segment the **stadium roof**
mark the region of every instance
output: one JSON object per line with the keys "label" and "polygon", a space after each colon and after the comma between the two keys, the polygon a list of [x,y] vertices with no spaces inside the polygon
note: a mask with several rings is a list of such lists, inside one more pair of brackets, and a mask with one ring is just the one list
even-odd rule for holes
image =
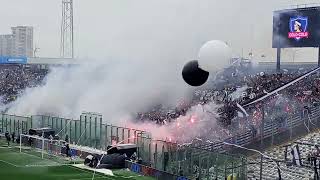
{"label": "stadium roof", "polygon": [[42,57],[40,58],[28,58],[28,64],[53,64],[51,65],[60,64],[79,64],[82,62],[76,59],[68,58],[50,58]]}

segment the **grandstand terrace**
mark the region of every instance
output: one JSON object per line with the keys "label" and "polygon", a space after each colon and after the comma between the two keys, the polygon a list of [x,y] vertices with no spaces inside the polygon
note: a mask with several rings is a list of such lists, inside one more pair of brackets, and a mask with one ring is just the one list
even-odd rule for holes
{"label": "grandstand terrace", "polygon": [[[278,177],[278,170],[274,163],[278,162],[284,179],[299,179],[308,178],[314,175],[314,169],[310,166],[288,166],[289,158],[285,160],[284,153],[285,145],[297,143],[305,143],[300,146],[304,158],[314,150],[317,143],[317,133],[312,133],[320,127],[319,114],[319,77],[316,73],[300,81],[294,86],[280,92],[281,95],[276,95],[266,99],[261,103],[256,104],[247,109],[248,117],[225,110],[236,109],[236,103],[242,104],[264,94],[263,90],[270,91],[294,79],[307,72],[312,66],[307,63],[306,67],[302,69],[296,69],[295,67],[304,65],[291,64],[292,68],[284,66],[287,70],[280,73],[273,71],[263,71],[267,65],[271,67],[275,64],[264,64],[255,69],[248,71],[247,67],[235,67],[239,74],[228,74],[227,70],[225,75],[229,80],[222,78],[222,88],[208,86],[203,89],[197,89],[189,100],[181,100],[176,107],[165,107],[157,104],[148,112],[137,112],[137,121],[149,121],[161,124],[175,123],[176,119],[185,115],[192,106],[208,104],[214,102],[222,105],[220,111],[223,117],[228,117],[221,121],[221,127],[206,128],[193,142],[182,142],[177,139],[173,141],[153,139],[151,133],[104,123],[101,115],[87,114],[81,115],[79,120],[75,120],[41,115],[26,117],[2,114],[0,120],[0,129],[2,133],[7,131],[19,134],[27,132],[29,128],[50,127],[62,133],[58,135],[63,139],[67,135],[71,141],[86,146],[105,150],[111,144],[121,142],[138,144],[138,155],[144,164],[161,171],[176,175],[182,175],[191,178],[203,177],[221,179],[236,173],[238,178],[259,179],[261,159],[255,152],[242,148],[243,147],[261,151],[273,160],[263,157],[262,170],[262,179],[273,179]],[[57,63],[51,65],[50,60],[31,59],[28,64],[12,64],[0,66],[0,80],[2,89],[1,94],[5,99],[2,103],[9,103],[15,100],[16,96],[23,92],[25,88],[40,86],[44,81],[45,77],[50,71],[50,66],[69,64],[68,60]],[[247,89],[231,99],[224,95],[234,93],[247,84]],[[84,130],[90,126],[90,131]],[[131,140],[131,136],[138,137]],[[10,86],[5,85],[8,81]]]}

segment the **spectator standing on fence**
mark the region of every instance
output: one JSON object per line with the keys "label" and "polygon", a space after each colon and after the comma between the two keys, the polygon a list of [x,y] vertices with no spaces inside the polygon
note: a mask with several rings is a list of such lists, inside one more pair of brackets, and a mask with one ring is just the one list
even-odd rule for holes
{"label": "spectator standing on fence", "polygon": [[7,142],[9,148],[10,142],[11,140],[10,135],[8,131],[6,131],[5,135]]}
{"label": "spectator standing on fence", "polygon": [[53,137],[50,133],[49,138],[51,143],[52,143]]}
{"label": "spectator standing on fence", "polygon": [[49,154],[53,154],[53,137],[50,133],[49,140]]}
{"label": "spectator standing on fence", "polygon": [[70,148],[68,143],[66,143],[66,156],[71,158],[71,155]]}
{"label": "spectator standing on fence", "polygon": [[313,159],[314,173],[314,178],[315,180],[319,180],[319,176],[317,168],[317,159],[315,156]]}
{"label": "spectator standing on fence", "polygon": [[253,125],[250,125],[250,129],[252,134],[252,138],[255,138],[257,133],[257,131]]}
{"label": "spectator standing on fence", "polygon": [[137,161],[138,164],[142,164],[142,158],[140,156]]}
{"label": "spectator standing on fence", "polygon": [[181,165],[179,168],[179,176],[183,176],[183,171]]}
{"label": "spectator standing on fence", "polygon": [[276,164],[277,164],[278,178],[276,179],[281,180],[282,180],[281,171],[279,162],[277,160]]}
{"label": "spectator standing on fence", "polygon": [[315,146],[316,150],[315,151],[316,156],[319,157],[320,153],[320,150],[318,146],[316,144]]}
{"label": "spectator standing on fence", "polygon": [[134,162],[138,161],[137,160],[137,155],[135,151],[131,156],[130,159]]}
{"label": "spectator standing on fence", "polygon": [[11,135],[12,139],[12,142],[14,142],[15,138],[15,133],[14,131]]}
{"label": "spectator standing on fence", "polygon": [[69,138],[67,133],[65,137],[65,142],[68,143],[69,143]]}
{"label": "spectator standing on fence", "polygon": [[28,143],[31,148],[32,142],[32,141],[31,137],[28,137]]}
{"label": "spectator standing on fence", "polygon": [[307,160],[308,164],[312,165],[311,164],[311,153],[308,153],[307,156]]}

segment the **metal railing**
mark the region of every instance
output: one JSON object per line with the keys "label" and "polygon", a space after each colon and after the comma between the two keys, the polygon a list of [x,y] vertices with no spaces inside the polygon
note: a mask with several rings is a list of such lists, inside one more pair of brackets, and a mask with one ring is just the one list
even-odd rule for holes
{"label": "metal railing", "polygon": [[[68,135],[68,140],[72,143],[80,145],[93,147],[99,149],[107,149],[108,146],[117,143],[135,143],[138,147],[138,157],[142,159],[145,164],[153,168],[174,174],[181,174],[188,177],[207,177],[211,176],[224,177],[234,173],[238,174],[239,177],[246,177],[246,158],[242,157],[234,157],[224,153],[233,150],[229,146],[225,146],[223,142],[198,142],[188,147],[182,147],[174,143],[152,139],[150,133],[135,129],[104,124],[101,116],[92,114],[82,114],[78,120],[47,116],[38,115],[29,117],[1,114],[0,117],[0,131],[3,132],[7,131],[11,133],[15,131],[16,135],[23,133],[28,133],[29,128],[48,127],[52,127],[63,140]],[[257,146],[261,145],[264,148],[287,141],[308,133],[312,130],[320,127],[320,114],[319,107],[313,107],[309,116],[302,116],[298,113],[292,114],[280,123],[267,117],[261,125],[262,132],[258,132],[254,135],[250,130],[240,133],[235,136],[225,139],[225,141],[243,146]]]}
{"label": "metal railing", "polygon": [[142,160],[144,164],[155,169],[172,174],[186,176],[190,178],[197,176],[200,177],[207,177],[212,176],[223,177],[228,176],[232,173],[237,174],[238,179],[245,179],[246,175],[246,158],[242,157],[236,157],[209,151],[205,149],[200,149],[193,146],[189,147],[184,147],[172,142],[152,139],[151,134],[147,132],[130,128],[104,124],[101,116],[86,113],[81,115],[78,120],[47,116],[38,115],[29,117],[23,117],[5,114],[1,114],[0,119],[0,128],[3,132],[8,131],[8,132],[22,133],[27,134],[30,128],[50,127],[55,130],[56,134],[63,140],[68,136],[69,143],[105,150],[111,145],[119,143],[132,143],[137,144],[138,150],[137,154],[138,158]]}
{"label": "metal railing", "polygon": [[[320,107],[312,107],[311,110],[311,114],[306,115],[302,117],[299,112],[291,115],[285,119],[281,122],[276,121],[272,119],[268,119],[262,120],[266,122],[260,124],[260,129],[264,130],[259,132],[259,131],[255,134],[250,130],[240,133],[232,137],[230,137],[224,140],[226,142],[233,143],[242,146],[254,145],[257,149],[258,148],[262,147],[262,149],[288,141],[300,136],[304,135],[315,129],[320,128]],[[208,150],[208,151],[225,152],[229,151],[233,148],[229,146],[225,146],[223,142],[213,140],[213,142],[204,141],[197,145],[198,148]]]}

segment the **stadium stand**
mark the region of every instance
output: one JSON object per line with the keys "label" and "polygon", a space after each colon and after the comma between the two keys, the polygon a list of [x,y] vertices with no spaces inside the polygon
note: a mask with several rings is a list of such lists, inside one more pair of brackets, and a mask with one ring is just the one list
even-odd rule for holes
{"label": "stadium stand", "polygon": [[[214,86],[209,85],[204,88],[196,90],[189,99],[183,99],[174,107],[165,107],[161,105],[150,106],[150,111],[137,113],[137,121],[151,121],[161,124],[173,122],[179,117],[185,115],[192,106],[214,102],[220,105],[221,124],[224,128],[208,129],[204,130],[197,138],[203,141],[180,149],[182,155],[190,151],[200,158],[209,153],[213,153],[207,161],[211,161],[211,157],[216,157],[216,153],[225,153],[234,152],[238,149],[227,147],[224,142],[234,143],[240,146],[255,146],[263,142],[262,150],[271,146],[275,148],[264,152],[274,160],[278,162],[284,179],[305,179],[313,177],[314,171],[311,166],[306,163],[311,152],[315,151],[315,144],[319,143],[320,137],[316,134],[305,135],[319,127],[319,120],[320,113],[319,109],[320,81],[319,74],[315,73],[281,92],[282,95],[276,95],[269,98],[262,103],[255,104],[247,109],[249,116],[245,117],[235,113],[238,104],[244,104],[304,74],[308,69],[285,71],[281,73],[269,72],[250,72],[237,69],[237,73],[229,73],[234,71],[227,71],[220,78],[219,83]],[[93,118],[89,120],[95,121],[94,127],[106,127],[92,134],[83,127],[78,131],[73,131],[82,124],[93,123],[87,122],[88,118],[77,120],[71,120],[54,117],[39,116],[25,117],[13,117],[15,123],[11,123],[11,115],[1,114],[0,131],[16,129],[15,124],[21,123],[22,132],[26,133],[28,123],[24,123],[32,119],[41,121],[41,127],[52,127],[64,137],[69,134],[70,141],[78,143],[78,138],[83,146],[93,146],[97,148],[104,148],[114,141],[119,142],[127,137],[136,136],[135,130],[102,124],[102,119]],[[48,70],[26,65],[9,65],[0,67],[0,96],[3,96],[2,103],[11,103],[25,88],[41,85]],[[150,140],[143,141],[134,139],[132,143],[140,143],[139,154],[145,163],[155,168],[168,171],[170,167],[173,174],[179,174],[179,166],[176,158],[181,158],[177,149],[175,153],[169,152],[174,150],[174,142],[167,142],[155,143]],[[183,164],[185,173],[193,177],[209,174],[209,169],[216,166],[202,165],[199,160],[185,158],[179,164]],[[290,148],[297,144],[299,145],[303,164],[308,165],[300,167],[289,165],[284,153],[289,146],[278,145],[290,140]],[[278,179],[277,165],[269,159],[264,158],[262,165],[262,173],[263,179]],[[260,173],[260,156],[248,158],[248,179],[259,179]],[[216,176],[222,177],[226,174],[231,174],[225,169],[220,169]],[[195,171],[191,172],[192,167],[186,161],[194,161]],[[61,124],[69,124],[68,128],[58,127],[57,122]],[[298,134],[306,137],[292,141]],[[234,162],[244,164],[236,158]],[[164,160],[168,153],[169,160]],[[177,143],[185,143],[176,139]],[[240,91],[241,87],[246,90]],[[7,127],[9,122],[11,127]],[[225,159],[230,158],[226,155]]]}
{"label": "stadium stand", "polygon": [[[190,99],[183,99],[178,103],[176,107],[170,108],[159,105],[153,106],[149,112],[138,112],[137,119],[141,121],[153,121],[159,124],[164,124],[186,114],[187,111],[193,106],[200,104],[206,104],[214,101],[217,104],[222,104],[222,106],[219,110],[221,117],[221,124],[227,126],[230,130],[231,120],[237,115],[233,109],[237,109],[236,103],[243,104],[259,97],[268,92],[269,92],[289,82],[305,73],[309,69],[304,69],[302,70],[293,70],[289,72],[278,73],[272,72],[268,74],[264,72],[261,72],[254,74],[254,72],[241,72],[241,70],[236,70],[241,73],[235,74],[231,74],[227,72],[221,78],[221,83],[212,88],[211,86],[196,90]],[[301,81],[296,83],[295,86],[292,86],[282,91],[282,94],[286,94],[284,98],[293,100],[294,107],[288,107],[286,111],[294,110],[290,108],[302,108],[305,106],[311,106],[319,103],[319,78],[318,74],[314,74]],[[267,106],[267,111],[269,112],[274,111],[274,108],[277,98],[273,99],[269,98],[266,103],[274,107]],[[242,94],[237,94],[237,91],[245,86],[245,90],[240,93]],[[250,113],[254,113],[253,109]]]}
{"label": "stadium stand", "polygon": [[[313,156],[319,157],[319,150],[316,146],[320,146],[320,135],[318,131],[306,135],[306,136],[297,139],[287,144],[275,147],[272,148],[264,152],[265,155],[276,161],[280,162],[281,175],[283,179],[313,179],[315,173],[314,168],[311,163],[309,158]],[[262,173],[263,179],[278,179],[278,169],[276,163],[270,160],[271,159],[264,158],[262,169]],[[260,168],[261,156],[254,156],[248,159],[248,179],[254,180],[259,179],[260,175]],[[300,146],[299,147],[301,163],[300,166],[292,164],[292,156],[290,153],[291,149],[296,145]],[[317,159],[317,167],[319,163]]]}
{"label": "stadium stand", "polygon": [[5,104],[10,102],[16,99],[17,96],[26,88],[35,87],[41,84],[45,76],[48,72],[48,70],[44,69],[40,69],[34,66],[26,65],[22,65],[16,64],[14,65],[1,65],[0,68],[0,97],[2,97],[1,101]]}
{"label": "stadium stand", "polygon": [[[170,122],[179,117],[185,115],[188,110],[193,106],[199,104],[205,104],[212,102],[223,105],[220,109],[221,123],[229,127],[232,123],[230,119],[234,118],[236,114],[232,109],[236,109],[236,103],[242,104],[260,96],[266,91],[268,92],[301,75],[309,69],[285,71],[281,73],[277,73],[271,72],[268,74],[264,72],[247,71],[237,67],[233,67],[233,69],[229,69],[220,77],[220,81],[215,86],[209,85],[201,89],[197,89],[189,99],[181,99],[181,101],[177,103],[176,107],[165,107],[155,104],[155,107],[150,107],[150,111],[146,112],[137,112],[137,121],[153,121],[159,124],[164,124]],[[43,80],[48,73],[48,69],[42,69],[35,65],[22,65],[16,64],[14,65],[4,65],[0,66],[0,97],[2,97],[1,102],[5,104],[15,100],[18,95],[22,93],[25,88],[38,86],[45,82]],[[299,102],[295,104],[309,104],[316,103],[319,101],[318,96],[320,92],[318,87],[319,81],[318,75],[314,74],[303,81],[296,83],[298,84],[285,90],[286,98],[294,98]],[[230,101],[229,96],[235,96],[236,92],[242,87],[247,87],[247,89]]]}

